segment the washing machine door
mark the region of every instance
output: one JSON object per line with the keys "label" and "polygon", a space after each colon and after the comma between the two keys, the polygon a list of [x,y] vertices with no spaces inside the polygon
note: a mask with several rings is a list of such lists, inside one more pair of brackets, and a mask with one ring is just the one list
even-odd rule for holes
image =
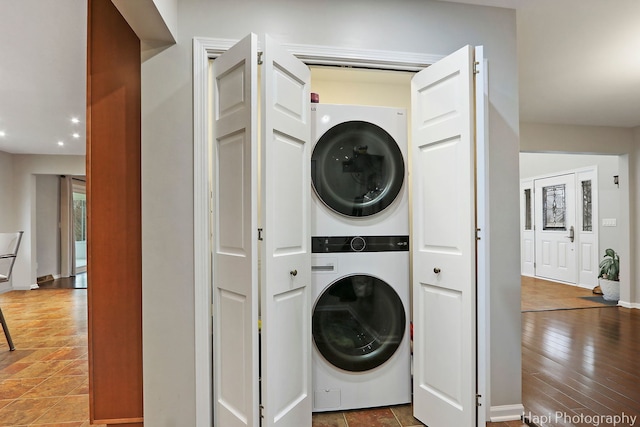
{"label": "washing machine door", "polygon": [[402,342],[406,324],[405,310],[399,296],[389,284],[375,277],[366,275],[351,275],[338,280],[326,288],[317,301],[314,309],[312,321],[313,337],[315,345],[320,354],[331,364],[346,371],[359,372],[370,370],[386,362],[395,352]]}
{"label": "washing machine door", "polygon": [[402,153],[393,137],[381,127],[365,121],[347,121],[332,127],[320,137],[313,150],[311,169],[313,187],[319,198],[332,210],[343,215],[354,217],[361,217],[373,215],[383,210],[392,203],[399,193],[403,184],[405,169]]}

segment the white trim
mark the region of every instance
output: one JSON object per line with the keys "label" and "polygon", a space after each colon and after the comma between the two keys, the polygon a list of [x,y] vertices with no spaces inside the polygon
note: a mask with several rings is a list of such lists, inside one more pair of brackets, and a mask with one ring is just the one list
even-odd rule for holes
{"label": "white trim", "polygon": [[476,135],[476,144],[477,220],[476,225],[478,229],[477,254],[477,354],[477,392],[479,396],[479,401],[486,410],[478,409],[477,426],[485,426],[491,402],[490,389],[490,318],[490,277],[489,272],[490,258],[489,207],[489,168],[488,83],[488,62],[484,56],[483,46],[477,46],[475,50],[475,61],[478,67],[478,73],[475,78],[475,117],[483,117],[484,121],[475,121]]}
{"label": "white trim", "polygon": [[510,405],[494,406],[490,408],[490,422],[503,422],[515,420],[521,420],[524,413],[524,406],[521,404],[516,404],[514,405]]}
{"label": "white trim", "polygon": [[[195,37],[193,41],[193,70],[194,206],[194,305],[195,367],[195,427],[211,427],[213,422],[212,405],[212,339],[211,282],[212,264],[209,244],[211,231],[209,222],[210,200],[211,192],[208,165],[210,154],[208,135],[208,123],[209,109],[207,95],[209,91],[208,70],[209,60],[219,56],[235,44],[237,40]],[[292,44],[282,44],[287,50],[308,64],[368,67],[383,69],[413,71],[419,70],[436,62],[445,56],[406,52],[384,51],[335,47]]]}
{"label": "white trim", "polygon": [[[411,52],[388,51],[364,49],[340,48],[329,46],[293,44],[282,43],[281,45],[291,53],[308,65],[334,65],[408,71],[418,71],[442,59],[444,55],[426,54]],[[199,43],[206,51],[209,59],[219,56],[240,40],[213,38],[194,38],[194,44]],[[259,46],[259,51],[263,50]],[[196,60],[194,56],[194,65]]]}
{"label": "white trim", "polygon": [[207,119],[209,115],[207,95],[209,91],[208,68],[211,46],[206,39],[193,39],[193,83],[194,181],[194,287],[195,383],[195,427],[212,427],[212,356],[211,291],[210,283],[212,268],[210,250],[209,201],[210,197],[209,162],[209,148]]}
{"label": "white trim", "polygon": [[334,65],[410,71],[418,71],[444,58],[444,55],[433,55],[409,52],[387,51],[363,49],[339,48],[328,46],[289,44],[282,44],[286,49],[308,65]]}
{"label": "white trim", "polygon": [[621,307],[632,309],[640,309],[640,303],[632,303],[624,301],[619,301],[618,304]]}

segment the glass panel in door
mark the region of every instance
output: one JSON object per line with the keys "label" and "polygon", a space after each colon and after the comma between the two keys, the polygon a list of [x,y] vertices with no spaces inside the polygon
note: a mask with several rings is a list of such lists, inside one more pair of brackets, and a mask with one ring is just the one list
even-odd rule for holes
{"label": "glass panel in door", "polygon": [[382,211],[393,202],[402,188],[404,175],[404,161],[397,143],[385,130],[374,124],[361,121],[349,121],[337,125],[327,131],[318,141],[312,154],[311,165],[311,172],[313,187],[320,199],[331,209],[340,214],[352,217],[366,217]]}
{"label": "glass panel in door", "polygon": [[367,275],[350,275],[336,281],[325,290],[318,300],[314,309],[312,318],[313,326],[313,340],[320,354],[332,365],[351,372],[360,372],[372,369],[386,362],[395,352],[403,339],[406,321],[403,305],[398,295],[390,285],[375,277]]}
{"label": "glass panel in door", "polygon": [[84,183],[76,183],[74,180],[73,189],[73,231],[75,250],[75,265],[74,274],[86,272],[87,260],[87,235],[86,212],[86,192]]}

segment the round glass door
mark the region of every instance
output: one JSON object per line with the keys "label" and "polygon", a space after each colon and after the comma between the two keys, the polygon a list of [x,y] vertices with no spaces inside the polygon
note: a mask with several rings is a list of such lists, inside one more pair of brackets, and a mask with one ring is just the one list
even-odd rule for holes
{"label": "round glass door", "polygon": [[327,288],[319,298],[315,306],[312,319],[313,337],[316,346],[321,355],[331,364],[347,371],[360,372],[372,369],[384,363],[393,355],[403,339],[406,319],[403,304],[396,292],[384,281],[368,275],[351,275],[336,281]]}
{"label": "round glass door", "polygon": [[338,124],[324,133],[317,143],[313,151],[311,168],[313,186],[318,197],[331,209],[341,214],[354,217],[361,217],[376,214],[391,204],[402,188],[405,169],[402,154],[395,140],[383,129],[371,123],[362,121],[351,121]]}

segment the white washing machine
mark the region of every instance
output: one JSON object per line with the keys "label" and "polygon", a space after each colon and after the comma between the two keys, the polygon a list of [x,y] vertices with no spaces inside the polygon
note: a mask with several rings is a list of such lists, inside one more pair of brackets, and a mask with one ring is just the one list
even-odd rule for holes
{"label": "white washing machine", "polygon": [[409,309],[409,236],[312,237],[312,258],[313,342],[312,368],[313,378],[313,411],[320,412],[405,404],[411,401]]}
{"label": "white washing machine", "polygon": [[347,236],[404,235],[409,233],[409,218],[407,172],[408,164],[407,117],[405,109],[385,107],[325,104],[312,104],[311,138],[313,145],[311,168],[313,188],[311,220],[312,226],[312,236]]}

